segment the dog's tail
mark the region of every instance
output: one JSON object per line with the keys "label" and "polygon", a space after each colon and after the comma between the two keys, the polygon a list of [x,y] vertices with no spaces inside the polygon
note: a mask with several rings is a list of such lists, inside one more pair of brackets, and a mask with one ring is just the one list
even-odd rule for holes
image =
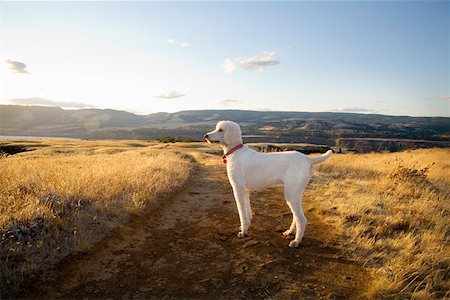
{"label": "dog's tail", "polygon": [[312,165],[313,164],[314,164],[322,162],[329,158],[332,154],[333,152],[332,150],[328,150],[326,153],[319,156],[314,157],[310,157]]}

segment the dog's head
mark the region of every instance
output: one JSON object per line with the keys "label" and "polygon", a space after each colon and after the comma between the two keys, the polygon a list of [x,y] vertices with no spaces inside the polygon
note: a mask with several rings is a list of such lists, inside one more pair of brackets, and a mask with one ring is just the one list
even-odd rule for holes
{"label": "dog's head", "polygon": [[218,122],[214,131],[208,133],[204,136],[206,141],[209,143],[217,142],[225,146],[235,144],[242,143],[241,130],[238,124],[232,121],[221,121]]}

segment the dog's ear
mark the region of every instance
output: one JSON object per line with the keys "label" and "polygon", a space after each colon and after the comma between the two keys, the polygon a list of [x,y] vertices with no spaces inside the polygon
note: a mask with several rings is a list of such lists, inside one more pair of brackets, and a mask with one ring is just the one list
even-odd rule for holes
{"label": "dog's ear", "polygon": [[237,142],[242,142],[241,134],[241,130],[238,124],[237,124],[233,122],[227,122],[225,127],[224,130],[224,135],[223,140],[226,145],[230,145]]}

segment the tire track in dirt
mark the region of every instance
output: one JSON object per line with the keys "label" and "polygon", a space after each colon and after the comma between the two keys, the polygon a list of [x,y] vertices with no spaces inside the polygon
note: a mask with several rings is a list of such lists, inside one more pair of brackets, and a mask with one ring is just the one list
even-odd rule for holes
{"label": "tire track in dirt", "polygon": [[[137,217],[129,224],[117,229],[113,235],[103,240],[91,254],[66,260],[61,266],[56,281],[41,286],[29,293],[30,298],[133,298],[142,299],[199,298],[203,299],[228,298],[301,298],[323,298],[328,299],[353,298],[363,292],[369,273],[357,263],[346,258],[337,246],[339,242],[333,234],[333,228],[320,222],[320,218],[312,212],[305,212],[309,222],[303,242],[297,250],[288,247],[289,240],[283,237],[282,233],[290,224],[291,214],[284,200],[281,188],[274,188],[252,194],[253,222],[247,238],[239,240],[236,236],[239,226],[238,216],[231,188],[228,182],[225,169],[219,158],[213,162],[204,155],[195,155],[199,164],[184,190],[174,197],[158,200],[151,204],[143,215]],[[305,197],[304,201],[314,201]]]}

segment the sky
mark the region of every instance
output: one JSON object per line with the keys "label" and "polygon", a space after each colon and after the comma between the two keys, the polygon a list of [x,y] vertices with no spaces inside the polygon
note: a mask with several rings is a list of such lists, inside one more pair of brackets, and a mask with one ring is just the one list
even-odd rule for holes
{"label": "sky", "polygon": [[198,109],[244,109],[274,111],[348,112],[419,116],[450,116],[450,1],[367,1],[233,2],[72,2],[26,2],[4,1],[0,3],[0,104],[59,106],[68,109],[91,108],[112,108],[142,114]]}

